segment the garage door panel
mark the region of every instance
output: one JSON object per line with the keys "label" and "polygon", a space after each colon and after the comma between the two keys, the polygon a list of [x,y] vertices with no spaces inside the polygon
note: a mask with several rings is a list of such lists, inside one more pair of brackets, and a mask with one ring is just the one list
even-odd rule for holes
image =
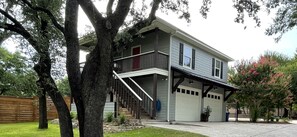
{"label": "garage door panel", "polygon": [[[175,120],[178,121],[200,121],[200,99],[200,94],[198,89],[194,89],[185,87],[179,87],[181,90],[178,92],[176,92],[176,107]],[[188,89],[190,92],[187,92]],[[192,92],[193,90],[194,92],[193,94]],[[181,91],[186,91],[184,92]],[[195,93],[198,92],[197,94]],[[185,90],[182,90],[183,89]]]}
{"label": "garage door panel", "polygon": [[[213,93],[209,93],[205,99],[204,97],[204,107],[206,108],[208,105],[212,110],[212,112],[210,114],[209,121],[222,121],[222,110],[223,112],[222,103],[223,103],[222,99],[222,95],[217,94]],[[211,96],[212,95],[214,96]]]}

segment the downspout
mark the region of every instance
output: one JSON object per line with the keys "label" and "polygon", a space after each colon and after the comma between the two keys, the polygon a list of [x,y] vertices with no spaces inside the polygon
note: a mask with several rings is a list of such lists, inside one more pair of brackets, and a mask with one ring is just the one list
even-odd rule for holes
{"label": "downspout", "polygon": [[171,74],[171,55],[172,49],[171,51],[172,41],[172,36],[176,34],[176,31],[175,31],[171,33],[170,32],[169,50],[168,65],[168,95],[167,99],[168,97],[167,102],[167,122],[170,122],[170,98],[172,91],[171,93],[172,87],[172,85],[171,87],[173,80]]}

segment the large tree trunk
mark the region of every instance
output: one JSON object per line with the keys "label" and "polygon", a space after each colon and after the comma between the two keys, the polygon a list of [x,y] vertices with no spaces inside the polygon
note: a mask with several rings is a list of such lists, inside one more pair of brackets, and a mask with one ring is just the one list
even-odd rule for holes
{"label": "large tree trunk", "polygon": [[41,85],[37,85],[41,88],[38,90],[40,90],[39,93],[40,91],[39,98],[39,127],[37,128],[42,129],[46,129],[48,128],[47,113],[46,94],[45,90],[40,87]]}
{"label": "large tree trunk", "polygon": [[43,86],[44,89],[42,90],[46,90],[48,94],[51,98],[53,101],[56,108],[58,112],[60,128],[60,133],[61,137],[73,137],[72,123],[69,110],[61,94],[59,93],[55,83],[51,76],[50,72],[51,70],[51,60],[49,56],[49,52],[47,51],[46,51],[42,53],[38,53],[40,54],[40,58],[38,64],[37,63],[34,67],[34,69],[37,73],[39,77],[38,84]]}
{"label": "large tree trunk", "polygon": [[66,42],[67,48],[67,57],[66,64],[68,77],[71,90],[71,94],[73,97],[77,108],[77,112],[79,124],[79,127],[80,137],[84,137],[84,117],[85,119],[84,111],[84,107],[81,92],[81,75],[79,61],[79,46],[77,29],[78,11],[78,4],[76,0],[68,0],[66,1],[65,26],[65,32],[64,34]]}
{"label": "large tree trunk", "polygon": [[[111,46],[111,39],[109,33],[105,33],[105,37],[98,37],[98,44],[95,49],[91,52],[89,57],[85,65],[82,75],[82,90],[85,112],[84,110],[85,115],[84,128],[84,137],[92,137],[96,136],[103,137],[103,111],[106,100],[107,93],[107,89],[110,85],[110,82],[112,74],[112,62],[111,51],[112,53]],[[101,33],[104,34],[104,32]]]}

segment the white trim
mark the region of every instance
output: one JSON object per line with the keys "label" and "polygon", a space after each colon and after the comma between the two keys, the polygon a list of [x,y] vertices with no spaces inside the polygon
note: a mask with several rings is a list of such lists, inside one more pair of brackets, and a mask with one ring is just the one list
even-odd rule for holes
{"label": "white trim", "polygon": [[160,51],[157,52],[164,55],[167,55],[168,57],[168,54],[164,52]]}
{"label": "white trim", "polygon": [[139,46],[140,49],[139,54],[134,54],[137,55],[138,55],[142,53],[141,50],[141,45],[138,45],[131,47],[131,56],[133,56],[133,50],[134,48],[138,48]]}
{"label": "white trim", "polygon": [[122,58],[116,59],[113,61],[117,61],[126,59],[135,57],[144,55],[149,54],[155,52],[153,51],[150,51],[142,53],[136,55],[128,56]]}
{"label": "white trim", "polygon": [[146,90],[142,89],[143,88],[139,86],[138,83],[136,83],[133,79],[129,77],[129,79],[142,91],[152,102],[153,100],[153,98],[146,92],[144,91]]}
{"label": "white trim", "polygon": [[170,56],[168,58],[168,88],[167,103],[167,121],[170,122],[170,96],[172,92],[171,91],[171,87],[172,83],[170,82],[172,82],[171,78],[172,80],[171,75],[171,51],[172,53],[171,49],[172,45],[171,47],[172,43],[172,35],[170,35],[169,54]]}
{"label": "white trim", "polygon": [[122,78],[123,77],[120,77],[113,69],[113,73],[117,78],[118,79],[128,88],[130,92],[132,92],[139,101],[143,101],[142,100],[134,91]]}
{"label": "white trim", "polygon": [[[221,71],[223,66],[221,64],[222,60],[218,59],[219,58],[214,58],[214,61],[215,59],[213,66],[214,64],[214,71],[213,69],[214,73],[214,77],[218,79],[221,79],[221,74],[222,72]],[[220,76],[216,76],[216,69],[217,69],[216,65],[216,61],[219,61],[220,62],[219,75]]]}
{"label": "white trim", "polygon": [[[193,58],[192,57],[192,53],[193,47],[187,44],[181,42],[183,45],[183,58],[182,56],[183,63],[183,67],[190,69],[192,69],[192,62]],[[187,66],[184,64],[185,60],[184,62],[185,52],[185,47],[187,47],[191,49],[190,54],[191,52],[190,61],[190,66]]]}
{"label": "white trim", "polygon": [[132,77],[139,76],[153,74],[157,74],[165,76],[168,76],[168,71],[166,70],[161,69],[157,68],[149,68],[151,69],[146,69],[134,71],[126,72],[127,73],[123,73],[117,74],[122,78]]}
{"label": "white trim", "polygon": [[173,25],[166,21],[158,17],[154,20],[150,26],[143,28],[139,31],[139,33],[143,33],[147,31],[151,30],[155,28],[158,28],[168,33],[170,33],[179,38],[183,39],[199,48],[200,48],[206,51],[223,59],[228,62],[229,61],[234,61],[234,59],[225,54],[210,46],[206,44],[198,39],[194,37],[182,30]]}

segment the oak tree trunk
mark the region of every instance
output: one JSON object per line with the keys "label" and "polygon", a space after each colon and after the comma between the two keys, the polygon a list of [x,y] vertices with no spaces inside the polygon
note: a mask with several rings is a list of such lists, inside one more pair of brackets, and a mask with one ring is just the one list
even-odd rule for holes
{"label": "oak tree trunk", "polygon": [[107,93],[107,89],[110,85],[110,81],[112,76],[112,62],[111,51],[112,53],[111,46],[111,37],[108,37],[110,33],[106,33],[105,37],[98,37],[98,44],[95,49],[91,52],[89,57],[85,65],[82,75],[82,90],[84,105],[85,110],[84,111],[85,116],[84,127],[84,137],[94,137],[99,135],[99,137],[103,137],[103,111],[106,100]]}
{"label": "oak tree trunk", "polygon": [[48,128],[47,113],[47,107],[46,102],[47,104],[46,97],[46,93],[40,86],[40,89],[39,89],[41,93],[39,95],[39,127],[37,128],[42,129],[46,129]]}
{"label": "oak tree trunk", "polygon": [[37,73],[39,78],[38,82],[37,80],[38,85],[42,85],[43,89],[43,90],[47,91],[48,94],[51,98],[58,112],[59,121],[60,129],[60,133],[61,137],[73,137],[72,123],[69,110],[62,96],[58,91],[57,87],[50,73],[51,69],[51,61],[48,50],[42,53],[39,53],[40,55],[39,63],[34,66],[34,69]]}

